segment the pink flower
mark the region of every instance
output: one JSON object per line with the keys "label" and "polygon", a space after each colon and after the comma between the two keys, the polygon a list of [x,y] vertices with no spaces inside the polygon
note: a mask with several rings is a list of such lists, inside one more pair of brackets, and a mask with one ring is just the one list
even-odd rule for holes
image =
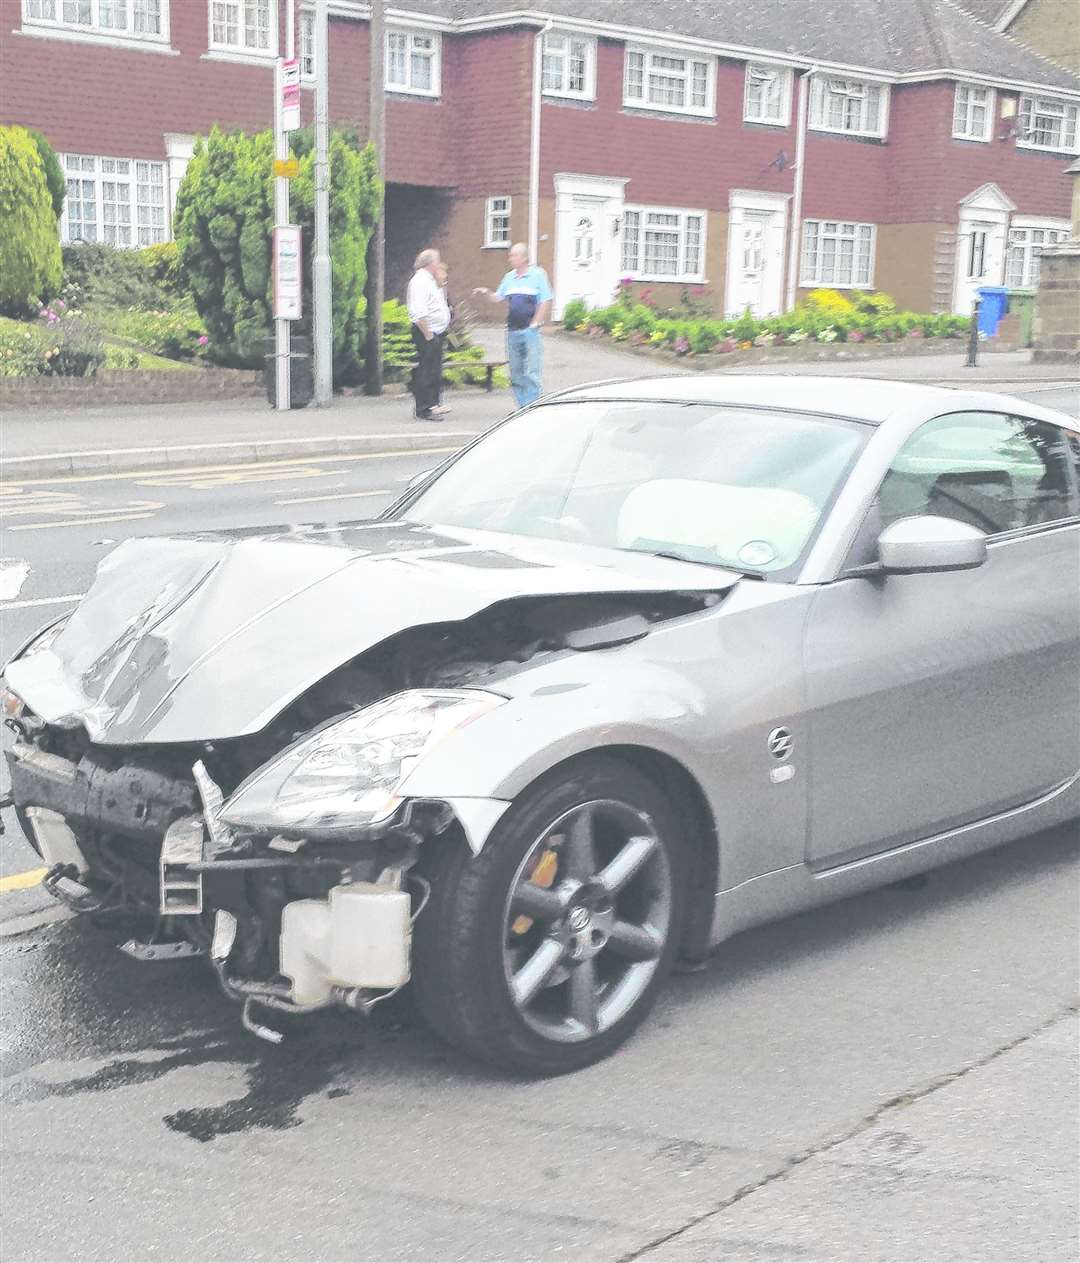
{"label": "pink flower", "polygon": [[205,346],[209,343],[209,339],[207,335],[201,335],[197,340],[197,344],[200,346]]}
{"label": "pink flower", "polygon": [[684,337],[679,337],[674,343],[674,349],[676,353],[681,355],[685,354],[689,351],[690,347],[689,341]]}
{"label": "pink flower", "polygon": [[848,341],[854,343],[861,343],[865,341],[865,335],[858,329],[849,331],[847,338]]}

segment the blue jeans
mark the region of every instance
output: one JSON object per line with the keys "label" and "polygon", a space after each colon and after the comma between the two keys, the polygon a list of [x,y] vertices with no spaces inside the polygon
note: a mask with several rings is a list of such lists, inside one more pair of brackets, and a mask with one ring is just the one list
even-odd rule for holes
{"label": "blue jeans", "polygon": [[512,390],[519,408],[539,399],[541,391],[542,347],[540,329],[530,328],[507,331],[507,355]]}

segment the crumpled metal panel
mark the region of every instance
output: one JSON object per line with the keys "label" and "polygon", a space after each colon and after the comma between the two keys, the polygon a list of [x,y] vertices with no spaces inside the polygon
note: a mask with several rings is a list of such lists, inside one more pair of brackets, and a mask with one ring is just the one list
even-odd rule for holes
{"label": "crumpled metal panel", "polygon": [[734,572],[579,545],[470,531],[437,531],[399,521],[249,538],[202,536],[130,540],[103,560],[93,586],[49,648],[9,664],[7,682],[47,723],[82,723],[94,742],[113,745],[194,742],[241,737],[261,730],[295,698],[351,658],[411,626],[467,619],[496,603],[519,597],[682,591],[723,591],[738,580]]}

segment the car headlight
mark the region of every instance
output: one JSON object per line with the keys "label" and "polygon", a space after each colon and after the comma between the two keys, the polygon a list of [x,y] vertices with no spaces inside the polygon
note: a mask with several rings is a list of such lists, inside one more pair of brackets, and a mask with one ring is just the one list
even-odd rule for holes
{"label": "car headlight", "polygon": [[420,761],[446,736],[505,702],[505,698],[477,690],[407,690],[329,724],[300,739],[246,779],[224,805],[219,818],[228,825],[242,829],[343,834],[386,820],[402,801],[398,790]]}

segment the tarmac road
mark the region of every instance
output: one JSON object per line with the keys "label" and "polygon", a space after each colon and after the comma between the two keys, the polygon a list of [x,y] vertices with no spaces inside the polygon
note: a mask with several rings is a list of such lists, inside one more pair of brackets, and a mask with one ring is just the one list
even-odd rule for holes
{"label": "tarmac road", "polygon": [[[19,883],[37,857],[9,833],[0,846],[0,1000],[3,1052],[2,1254],[6,1263],[94,1260],[447,1261],[582,1259],[690,1263],[718,1260],[1065,1263],[1077,1257],[1077,1005],[1080,859],[1075,829],[1062,829],[939,871],[921,888],[887,889],[743,935],[726,945],[704,973],[676,977],[645,1029],[611,1061],[558,1081],[532,1083],[493,1075],[442,1047],[418,1025],[404,996],[364,1019],[333,1013],[294,1026],[281,1049],[252,1040],[200,961],[140,966],[114,950],[115,938],[80,919],[44,920],[45,895]],[[0,635],[5,651],[86,589],[96,563],[112,543],[129,535],[343,520],[377,513],[411,476],[441,457],[434,452],[5,484],[5,553],[30,567],[17,594],[0,604]]]}

